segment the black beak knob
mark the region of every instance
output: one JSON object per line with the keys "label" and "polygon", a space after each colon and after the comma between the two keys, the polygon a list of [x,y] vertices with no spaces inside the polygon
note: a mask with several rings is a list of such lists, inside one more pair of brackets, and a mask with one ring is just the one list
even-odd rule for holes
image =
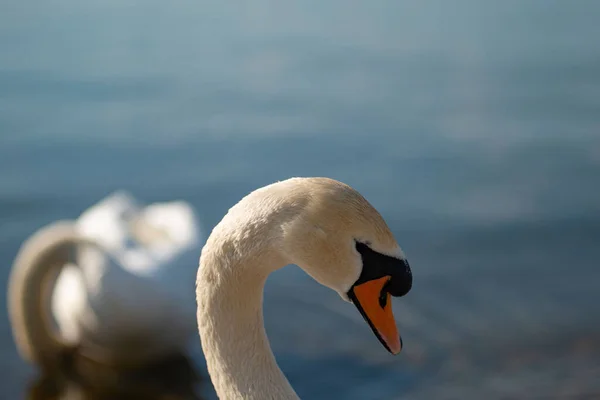
{"label": "black beak knob", "polygon": [[413,281],[412,274],[409,264],[407,260],[403,260],[404,264],[404,268],[396,268],[386,286],[386,290],[394,297],[401,297],[407,294],[411,290]]}

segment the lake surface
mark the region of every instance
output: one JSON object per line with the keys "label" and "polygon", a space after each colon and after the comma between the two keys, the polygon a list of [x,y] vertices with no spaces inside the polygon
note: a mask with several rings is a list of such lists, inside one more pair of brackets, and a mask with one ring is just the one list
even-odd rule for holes
{"label": "lake surface", "polygon": [[[600,397],[600,56],[600,1],[457,1],[291,2],[257,1],[253,3],[53,0],[40,2],[0,2],[0,258],[0,281],[4,286],[18,246],[36,229],[58,218],[71,218],[115,189],[126,189],[147,202],[182,198],[193,203],[207,234],[231,206],[252,189],[292,176],[330,176],[354,186],[377,207],[389,223],[413,266],[414,288],[407,297],[393,301],[406,350],[392,358],[375,339],[354,308],[292,266],[270,277],[264,302],[267,330],[280,365],[303,399],[531,399]],[[38,373],[18,357],[12,339],[4,299],[0,300],[0,399],[53,398],[36,384]],[[199,348],[192,348],[192,361],[203,380],[194,390],[202,399],[214,398]]]}

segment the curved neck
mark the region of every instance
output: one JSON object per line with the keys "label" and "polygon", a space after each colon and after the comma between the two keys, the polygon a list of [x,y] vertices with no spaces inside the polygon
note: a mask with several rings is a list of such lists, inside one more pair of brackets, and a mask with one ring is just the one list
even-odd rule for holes
{"label": "curved neck", "polygon": [[50,296],[59,273],[65,264],[71,260],[71,253],[77,245],[88,242],[78,236],[72,223],[60,221],[40,230],[24,243],[19,251],[11,271],[8,292],[8,302],[9,314],[14,337],[20,354],[27,360],[39,363],[43,368],[53,365],[69,347],[52,329],[52,321],[49,308]]}
{"label": "curved neck", "polygon": [[202,252],[197,280],[198,324],[202,345],[211,379],[220,399],[251,400],[277,399],[288,400],[299,398],[278,366],[269,344],[263,324],[263,288],[269,273],[288,264],[273,248],[272,243],[266,243],[264,238],[259,244],[259,238],[272,237],[272,231],[267,233],[268,227],[262,227],[261,232],[255,232],[256,226],[247,228],[244,233],[228,231],[223,225],[215,228]]}

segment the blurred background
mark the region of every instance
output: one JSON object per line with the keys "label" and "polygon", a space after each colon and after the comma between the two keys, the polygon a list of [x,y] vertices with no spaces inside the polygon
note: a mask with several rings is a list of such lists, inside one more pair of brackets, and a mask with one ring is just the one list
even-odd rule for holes
{"label": "blurred background", "polygon": [[[183,199],[195,206],[203,231],[207,234],[233,204],[252,189],[293,176],[329,176],[354,186],[383,214],[407,255],[414,272],[413,291],[393,304],[406,349],[399,357],[388,356],[354,308],[296,268],[288,267],[269,277],[265,301],[266,328],[279,364],[301,397],[315,399],[575,399],[600,398],[600,49],[600,2],[594,1],[326,1],[271,1],[237,2],[98,0],[94,1],[0,2],[0,282],[5,288],[10,266],[21,243],[38,228],[57,219],[73,217],[114,190],[125,189],[147,202]],[[56,395],[40,389],[38,371],[17,356],[2,295],[0,317],[0,399],[51,398]],[[202,382],[194,387],[197,398],[215,399],[199,345],[189,353]]]}

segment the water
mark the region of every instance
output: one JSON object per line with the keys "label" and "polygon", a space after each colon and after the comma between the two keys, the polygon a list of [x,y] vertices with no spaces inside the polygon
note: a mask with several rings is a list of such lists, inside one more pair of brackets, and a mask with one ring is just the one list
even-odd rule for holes
{"label": "water", "polygon": [[[394,303],[405,345],[403,355],[393,358],[385,352],[352,307],[296,269],[287,267],[270,278],[265,301],[267,330],[280,365],[302,397],[317,399],[417,399],[592,398],[600,395],[599,247],[600,231],[600,51],[598,47],[600,3],[545,1],[319,2],[260,2],[227,5],[221,2],[93,1],[52,0],[40,3],[4,2],[0,5],[0,225],[1,283],[5,285],[9,268],[20,243],[37,228],[59,218],[71,218],[114,189],[126,188],[147,202],[183,198],[195,204],[205,230],[211,230],[230,206],[252,189],[291,176],[331,176],[358,188],[384,215],[408,255],[416,278],[413,292]],[[52,398],[35,370],[18,358],[2,302],[0,322],[0,398]],[[202,380],[194,389],[201,398],[214,398],[199,349],[194,348],[191,357]]]}

